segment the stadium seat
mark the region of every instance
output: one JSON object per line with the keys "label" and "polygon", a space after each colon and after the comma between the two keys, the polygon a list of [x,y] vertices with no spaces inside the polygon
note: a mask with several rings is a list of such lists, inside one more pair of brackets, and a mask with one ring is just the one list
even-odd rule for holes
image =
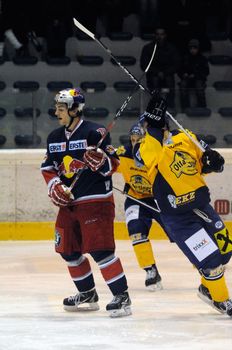
{"label": "stadium seat", "polygon": [[49,65],[53,65],[57,66],[62,65],[69,65],[71,61],[71,59],[69,57],[65,56],[63,57],[47,57],[46,59],[46,63]]}
{"label": "stadium seat", "polygon": [[47,83],[47,89],[51,92],[57,92],[64,89],[71,88],[73,87],[73,84],[71,82],[67,81],[51,81]]}
{"label": "stadium seat", "polygon": [[4,135],[0,135],[0,145],[4,145],[5,144],[7,139],[6,138]]}
{"label": "stadium seat", "polygon": [[[124,66],[128,66],[135,65],[136,63],[136,58],[132,56],[115,56],[116,60],[118,61]],[[115,62],[115,60],[111,59],[111,63],[115,65],[119,65]]]}
{"label": "stadium seat", "polygon": [[75,28],[76,29],[76,33],[75,36],[76,36],[78,40],[83,41],[91,41],[92,39],[90,36],[80,30]]}
{"label": "stadium seat", "polygon": [[207,108],[193,107],[189,107],[191,108],[186,108],[184,112],[185,112],[187,116],[192,117],[209,117],[211,114],[211,109]]}
{"label": "stadium seat", "polygon": [[13,61],[14,64],[19,65],[36,65],[38,62],[38,58],[34,56],[28,56],[22,57],[18,56],[20,57],[13,57],[12,61]]}
{"label": "stadium seat", "polygon": [[[33,141],[33,135],[16,135],[14,139],[16,144],[19,146],[30,146],[34,144]],[[35,142],[37,145],[41,143],[41,137],[38,135],[36,135],[36,142]]]}
{"label": "stadium seat", "polygon": [[211,145],[215,144],[217,140],[217,138],[213,135],[208,135],[200,134],[195,135],[197,136],[198,140],[201,140],[205,142],[206,144]]}
{"label": "stadium seat", "polygon": [[125,145],[129,143],[130,138],[129,135],[125,134],[126,135],[120,135],[119,137],[119,141],[121,145]]}
{"label": "stadium seat", "polygon": [[133,36],[133,34],[129,32],[112,32],[108,34],[109,39],[113,41],[127,41],[132,40]]}
{"label": "stadium seat", "polygon": [[38,82],[34,81],[15,81],[13,85],[14,88],[20,90],[22,92],[33,92],[38,90],[40,86]]}
{"label": "stadium seat", "polygon": [[232,107],[222,107],[218,109],[218,112],[221,116],[226,117],[232,117]]}
{"label": "stadium seat", "polygon": [[[18,107],[14,109],[14,114],[15,116],[20,118],[23,117],[33,117],[33,113],[34,111],[32,107],[26,108]],[[39,109],[37,107],[35,110],[36,113],[36,117],[39,117],[41,113]]]}
{"label": "stadium seat", "polygon": [[56,119],[57,118],[55,114],[55,109],[53,108],[49,108],[48,110],[48,114],[51,118],[52,119]]}
{"label": "stadium seat", "polygon": [[213,83],[213,87],[218,91],[232,91],[232,81],[216,81]]}
{"label": "stadium seat", "polygon": [[80,84],[81,89],[87,92],[88,93],[92,93],[96,92],[103,91],[106,89],[106,84],[104,82],[98,81],[85,81]]}
{"label": "stadium seat", "polygon": [[107,117],[109,113],[108,109],[99,107],[100,108],[85,108],[83,111],[84,117],[95,118],[103,118]]}
{"label": "stadium seat", "polygon": [[4,81],[0,81],[0,91],[4,90],[6,87],[6,83]]}
{"label": "stadium seat", "polygon": [[132,81],[118,81],[120,82],[115,82],[114,85],[113,85],[116,91],[120,92],[133,91],[131,90],[135,89],[136,85],[137,85],[136,82]]}
{"label": "stadium seat", "polygon": [[227,144],[232,145],[232,134],[227,134],[225,135],[224,135],[223,139],[225,140]]}
{"label": "stadium seat", "polygon": [[82,65],[88,65],[92,66],[97,65],[102,65],[104,61],[102,57],[100,56],[79,56],[78,54],[77,59],[77,61]]}
{"label": "stadium seat", "polygon": [[209,145],[211,145],[215,144],[217,140],[216,136],[212,135],[207,135],[203,137],[202,140]]}
{"label": "stadium seat", "polygon": [[2,65],[5,61],[3,57],[1,55],[0,60],[0,65]]}
{"label": "stadium seat", "polygon": [[0,108],[0,118],[4,117],[6,114],[6,110],[4,108]]}
{"label": "stadium seat", "polygon": [[210,64],[215,65],[232,65],[232,56],[226,55],[212,55],[208,57],[208,60]]}
{"label": "stadium seat", "polygon": [[[127,117],[138,118],[140,114],[140,109],[139,107],[137,108],[125,108],[121,114],[122,117]],[[118,108],[117,113],[119,110]]]}

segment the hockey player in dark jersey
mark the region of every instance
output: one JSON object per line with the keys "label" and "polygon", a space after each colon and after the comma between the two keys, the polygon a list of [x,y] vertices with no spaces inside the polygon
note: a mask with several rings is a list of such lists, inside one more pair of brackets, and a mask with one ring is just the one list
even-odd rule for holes
{"label": "hockey player in dark jersey", "polygon": [[[132,126],[129,133],[129,142],[124,146],[117,147],[117,154],[120,160],[120,164],[117,169],[117,172],[121,173],[125,182],[124,192],[143,203],[147,204],[149,206],[146,206],[135,201],[129,197],[126,198],[124,205],[125,215],[127,227],[132,244],[139,266],[146,271],[145,285],[149,291],[153,291],[162,289],[161,277],[158,270],[153,252],[151,243],[149,239],[149,234],[153,218],[162,225],[159,215],[158,209],[154,202],[154,198],[152,196],[152,186],[147,175],[147,169],[145,166],[137,167],[134,160],[132,152],[133,145],[141,140],[144,136],[144,131],[139,123]],[[153,206],[154,210],[148,208]]]}
{"label": "hockey player in dark jersey", "polygon": [[[113,300],[105,307],[112,317],[131,315],[130,300],[126,278],[119,258],[115,256],[115,245],[113,229],[114,214],[114,202],[112,190],[112,174],[116,169],[119,163],[111,145],[109,133],[98,148],[96,146],[106,131],[104,126],[82,119],[82,113],[85,102],[84,96],[78,88],[61,90],[56,96],[55,113],[61,127],[50,133],[47,140],[47,153],[41,167],[41,171],[48,186],[48,194],[54,204],[58,206],[59,210],[55,226],[55,249],[67,263],[70,275],[78,291],[76,295],[63,299],[64,309],[68,311],[86,310],[98,310],[98,295],[96,291],[94,279],[89,261],[84,254],[89,253],[98,265],[102,275],[113,295]],[[73,180],[78,178],[73,187]]]}
{"label": "hockey player in dark jersey", "polygon": [[[225,266],[231,258],[232,250],[232,235],[226,228],[222,220],[210,204],[210,194],[204,178],[207,173],[223,171],[224,159],[217,151],[210,149],[206,144],[205,152],[201,151],[183,131],[178,130],[170,132],[167,127],[166,116],[166,104],[164,100],[153,96],[140,120],[146,129],[146,135],[141,143],[135,145],[133,152],[136,160],[142,165],[146,165],[149,170],[148,174],[153,184],[153,194],[158,203],[161,210],[160,216],[169,235],[177,244],[190,261],[198,270],[201,275],[201,282],[198,292],[199,297],[220,312],[226,313],[232,318],[232,304],[224,276]],[[195,135],[190,133],[193,138],[197,139]]]}

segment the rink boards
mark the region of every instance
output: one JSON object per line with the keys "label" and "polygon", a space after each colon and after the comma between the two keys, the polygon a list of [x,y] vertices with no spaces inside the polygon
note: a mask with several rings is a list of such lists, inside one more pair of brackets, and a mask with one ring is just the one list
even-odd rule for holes
{"label": "rink boards", "polygon": [[[53,238],[54,226],[54,221],[56,217],[57,209],[48,199],[46,185],[41,175],[40,166],[45,153],[44,149],[36,150],[4,150],[0,151],[0,171],[1,175],[0,188],[1,197],[0,210],[0,240],[44,240]],[[232,229],[232,192],[231,185],[232,163],[232,149],[219,149],[220,153],[225,157],[226,163],[224,172],[220,174],[212,174],[207,176],[206,180],[211,192],[211,200],[212,204],[225,222],[228,227]],[[129,239],[124,221],[124,215],[123,206],[125,197],[118,192],[115,192],[116,215],[115,224],[115,235],[116,239]],[[164,239],[166,238],[163,232],[155,222],[152,227],[151,236],[152,239]],[[113,178],[115,187],[123,189],[123,181],[120,174],[115,174]]]}

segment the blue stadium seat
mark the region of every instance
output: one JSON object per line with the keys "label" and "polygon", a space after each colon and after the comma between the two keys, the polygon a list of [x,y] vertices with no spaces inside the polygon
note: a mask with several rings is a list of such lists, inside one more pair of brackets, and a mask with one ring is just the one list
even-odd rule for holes
{"label": "blue stadium seat", "polygon": [[225,135],[224,135],[223,139],[225,140],[227,144],[232,145],[232,134],[227,134]]}
{"label": "blue stadium seat", "polygon": [[108,109],[104,108],[100,108],[100,107],[98,108],[85,108],[83,111],[84,117],[95,118],[103,118],[107,117],[109,113]]}
{"label": "blue stadium seat", "polygon": [[109,39],[113,41],[127,41],[132,40],[133,36],[133,34],[129,32],[112,32],[108,34]]}
{"label": "blue stadium seat", "polygon": [[0,118],[4,117],[6,114],[6,110],[4,108],[0,108]]}
{"label": "blue stadium seat", "polygon": [[137,85],[136,82],[130,81],[117,81],[119,82],[115,82],[113,86],[114,86],[115,90],[119,92],[132,91],[136,86]]}
{"label": "blue stadium seat", "polygon": [[4,145],[5,144],[7,139],[6,138],[4,135],[0,135],[0,145]]}
{"label": "blue stadium seat", "polygon": [[90,65],[88,66],[102,65],[104,61],[102,57],[100,56],[79,56],[78,54],[77,59],[77,61],[82,65]]}
{"label": "blue stadium seat", "polygon": [[[20,134],[16,135],[14,139],[16,144],[19,146],[30,146],[34,144],[33,141],[33,135],[18,135]],[[41,142],[41,137],[38,135],[36,135],[36,139],[35,141],[37,142],[35,142],[38,146]]]}
{"label": "blue stadium seat", "polygon": [[221,116],[226,117],[232,117],[232,107],[222,107],[218,109],[218,112]]}
{"label": "blue stadium seat", "polygon": [[0,81],[0,91],[4,90],[6,87],[6,83],[4,81]]}
{"label": "blue stadium seat", "polygon": [[47,89],[51,92],[57,92],[61,90],[69,88],[73,88],[73,84],[71,82],[67,81],[51,81],[47,83]]}
{"label": "blue stadium seat", "polygon": [[60,66],[58,65],[64,66],[69,65],[71,63],[71,59],[69,57],[65,56],[63,57],[47,57],[46,59],[46,63],[49,65]]}
{"label": "blue stadium seat", "polygon": [[184,112],[185,112],[187,116],[192,117],[209,117],[211,114],[211,109],[207,108],[193,107],[189,108],[186,108]]}
{"label": "blue stadium seat", "polygon": [[215,65],[232,65],[232,57],[228,55],[212,55],[208,57],[208,60],[210,64]]}
{"label": "blue stadium seat", "polygon": [[85,81],[80,84],[81,89],[87,92],[88,93],[92,93],[96,92],[103,91],[106,89],[106,84],[104,82],[98,81]]}
{"label": "blue stadium seat", "polygon": [[[116,60],[121,63],[124,66],[128,66],[135,65],[136,63],[136,58],[132,56],[115,56]],[[119,65],[115,62],[115,60],[111,59],[111,63],[115,65]]]}
{"label": "blue stadium seat", "polygon": [[15,89],[19,89],[22,92],[33,92],[38,90],[40,86],[38,82],[34,81],[17,81],[15,82],[14,82],[13,86]]}
{"label": "blue stadium seat", "polygon": [[[33,117],[33,113],[34,111],[32,107],[26,108],[18,107],[14,109],[14,114],[15,116],[20,118],[25,117]],[[37,108],[35,109],[36,117],[39,117],[41,113],[39,109]]]}
{"label": "blue stadium seat", "polygon": [[[121,114],[122,117],[127,117],[138,118],[140,114],[140,108],[125,108]],[[118,108],[117,113],[119,110]]]}
{"label": "blue stadium seat", "polygon": [[213,83],[213,87],[218,91],[232,91],[232,81],[216,81]]}
{"label": "blue stadium seat", "polygon": [[28,56],[22,57],[18,56],[20,57],[13,57],[12,61],[13,61],[14,64],[19,65],[24,65],[22,66],[31,65],[36,65],[38,62],[38,58],[34,56]]}

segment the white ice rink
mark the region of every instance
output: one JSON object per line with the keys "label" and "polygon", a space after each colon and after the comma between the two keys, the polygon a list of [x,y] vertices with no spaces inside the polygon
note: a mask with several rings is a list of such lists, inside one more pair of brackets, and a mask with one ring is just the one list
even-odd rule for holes
{"label": "white ice rink", "polygon": [[[152,241],[163,283],[164,289],[154,293],[145,290],[144,283],[145,273],[138,267],[129,241],[117,241],[117,255],[121,258],[128,281],[133,305],[133,316],[117,319],[110,319],[105,310],[105,306],[112,298],[95,263],[90,258],[94,273],[97,290],[100,298],[100,311],[81,313],[68,313],[63,310],[62,305],[63,298],[75,293],[75,288],[66,270],[65,262],[53,251],[53,241],[22,242],[0,241],[1,252],[0,260],[1,295],[0,300],[0,350],[104,350],[112,350],[116,349],[127,350],[160,349],[211,350],[232,349],[232,319],[225,315],[221,315],[205,304],[197,296],[197,289],[200,279],[197,273],[175,245],[165,241]],[[226,276],[230,291],[232,291],[232,267],[231,262],[227,269]]]}

